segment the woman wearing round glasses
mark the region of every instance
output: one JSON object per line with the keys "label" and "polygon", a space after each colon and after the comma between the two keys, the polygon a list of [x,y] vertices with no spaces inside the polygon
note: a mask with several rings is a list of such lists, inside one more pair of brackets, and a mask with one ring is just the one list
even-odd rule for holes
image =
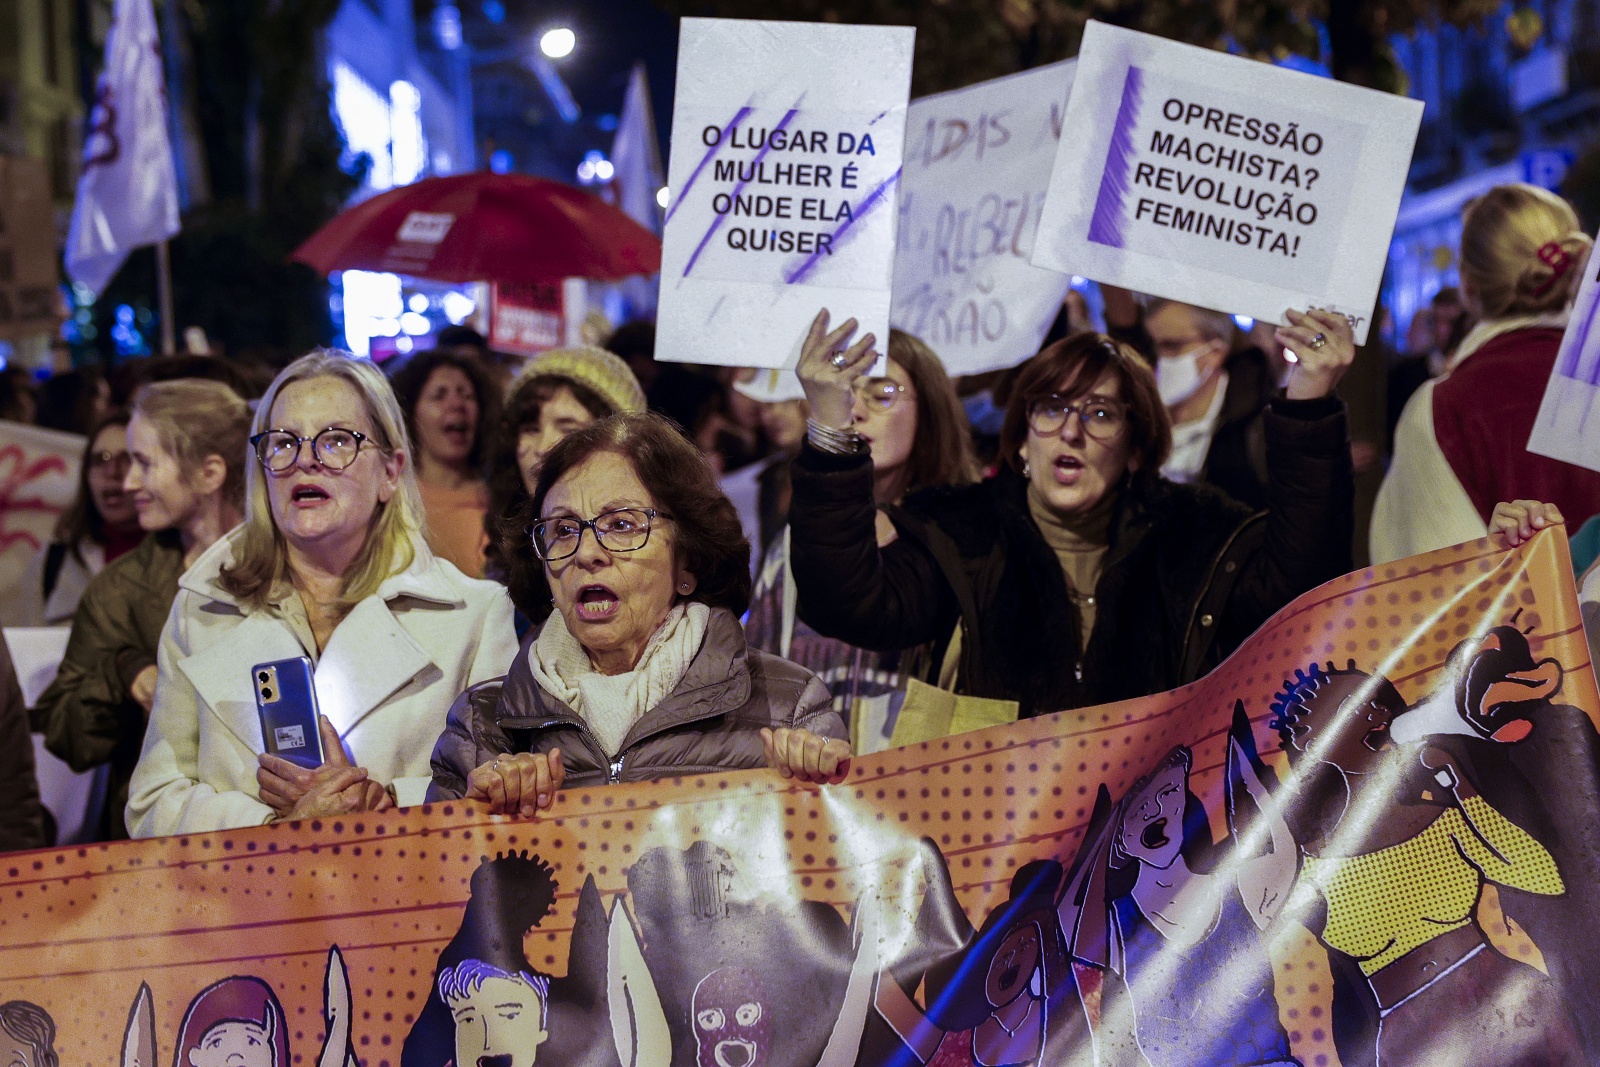
{"label": "woman wearing round glasses", "polygon": [[1332,390],[1354,355],[1350,326],[1341,317],[1313,310],[1277,333],[1300,359],[1286,392],[1273,401],[1266,420],[1270,510],[1259,515],[1204,487],[1177,485],[1159,477],[1172,435],[1151,371],[1132,350],[1097,334],[1080,334],[1050,345],[1024,365],[1014,384],[1001,435],[1003,467],[997,476],[977,485],[914,494],[891,513],[898,539],[881,546],[869,449],[852,427],[853,385],[874,359],[870,333],[848,347],[853,320],[828,333],[826,312],[812,324],[798,368],[813,411],[806,447],[795,465],[791,555],[801,617],[820,632],[871,649],[896,649],[947,638],[958,623],[957,692],[1018,703],[1024,717],[1163,691],[1199,678],[1290,599],[1349,568],[1353,490],[1343,405]]}
{"label": "woman wearing round glasses", "polygon": [[[493,811],[530,816],[551,804],[562,785],[583,786],[767,766],[806,782],[840,779],[850,756],[843,725],[819,679],[803,668],[747,647],[738,618],[750,597],[749,550],[734,507],[720,491],[708,463],[671,423],[656,414],[610,416],[563,439],[546,455],[528,508],[530,544],[547,577],[556,610],[527,640],[504,681],[478,687],[457,700],[434,755],[431,800],[464,797],[488,802]],[[515,566],[527,564],[527,553],[507,551]]]}
{"label": "woman wearing round glasses", "polygon": [[[368,811],[420,803],[429,781],[428,758],[452,700],[468,686],[503,673],[515,653],[510,604],[499,585],[468,577],[430,552],[421,531],[421,505],[402,413],[387,382],[373,364],[338,353],[318,351],[293,363],[275,379],[258,407],[252,430],[246,521],[197,560],[184,575],[159,650],[160,682],[128,806],[129,827],[136,838],[248,826],[279,819]],[[324,763],[313,771],[264,754],[250,665],[302,656],[313,662]]]}

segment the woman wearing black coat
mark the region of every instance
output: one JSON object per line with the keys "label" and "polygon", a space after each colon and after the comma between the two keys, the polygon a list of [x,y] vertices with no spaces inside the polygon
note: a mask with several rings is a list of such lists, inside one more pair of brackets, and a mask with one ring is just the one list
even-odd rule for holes
{"label": "woman wearing black coat", "polygon": [[845,349],[854,321],[828,334],[826,311],[812,324],[798,369],[813,411],[806,445],[793,468],[792,563],[800,616],[819,632],[872,650],[958,640],[957,692],[1018,702],[1024,717],[1170,690],[1203,676],[1292,598],[1351,569],[1352,475],[1344,405],[1332,391],[1355,354],[1350,325],[1339,315],[1313,310],[1277,333],[1299,359],[1286,390],[1273,399],[1265,416],[1269,477],[1269,509],[1256,513],[1212,489],[1166,482],[1158,475],[1172,436],[1150,369],[1130,348],[1097,334],[1080,334],[1052,344],[1027,363],[1015,382],[1002,433],[1002,470],[979,485],[923,491],[889,512],[899,538],[879,548],[869,452],[851,428],[851,384],[874,360],[871,334]]}

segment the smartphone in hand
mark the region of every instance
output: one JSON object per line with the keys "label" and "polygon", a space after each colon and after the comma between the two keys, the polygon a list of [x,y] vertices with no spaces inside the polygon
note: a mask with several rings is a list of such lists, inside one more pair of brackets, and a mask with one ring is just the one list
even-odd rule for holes
{"label": "smartphone in hand", "polygon": [[303,656],[257,664],[251,669],[253,686],[266,751],[306,768],[315,769],[324,762],[319,725],[319,712],[313,681],[313,669],[309,658]]}

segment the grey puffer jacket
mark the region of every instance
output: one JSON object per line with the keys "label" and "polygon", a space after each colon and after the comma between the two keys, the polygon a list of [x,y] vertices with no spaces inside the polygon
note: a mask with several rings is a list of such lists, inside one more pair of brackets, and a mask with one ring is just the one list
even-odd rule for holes
{"label": "grey puffer jacket", "polygon": [[446,728],[432,755],[433,783],[426,794],[428,802],[462,798],[470,772],[500,754],[561,750],[568,788],[764,767],[766,763],[760,728],[803,728],[829,738],[848,739],[845,724],[831,706],[831,694],[813,673],[785,660],[747,647],[739,620],[725,608],[713,608],[704,644],[675,691],[631,727],[616,758],[608,756],[580,715],[536,684],[528,656],[539,630],[528,633],[507,677],[478,684],[458,697],[449,711]]}

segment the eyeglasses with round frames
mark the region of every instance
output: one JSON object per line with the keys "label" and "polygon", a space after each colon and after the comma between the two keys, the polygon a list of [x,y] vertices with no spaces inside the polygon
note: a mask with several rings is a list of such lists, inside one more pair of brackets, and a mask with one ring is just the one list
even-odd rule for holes
{"label": "eyeglasses with round frames", "polygon": [[855,395],[866,407],[882,412],[890,411],[902,397],[908,399],[912,397],[911,387],[886,377],[857,379],[852,388]]}
{"label": "eyeglasses with round frames", "polygon": [[1097,440],[1104,441],[1115,439],[1126,429],[1128,419],[1127,410],[1119,401],[1093,397],[1074,402],[1055,394],[1032,399],[1028,408],[1028,425],[1035,434],[1046,437],[1058,434],[1070,418],[1076,416],[1080,421],[1087,435]]}
{"label": "eyeglasses with round frames", "polygon": [[542,520],[531,527],[530,532],[536,555],[547,563],[571,557],[578,551],[584,528],[590,529],[601,546],[612,552],[630,552],[640,550],[647,544],[653,523],[657,518],[668,519],[654,508],[622,508],[604,512],[587,521],[570,515]]}
{"label": "eyeglasses with round frames", "polygon": [[258,461],[268,471],[278,473],[290,470],[299,460],[304,443],[311,443],[313,459],[328,470],[342,470],[350,466],[358,456],[361,448],[369,439],[360,432],[340,427],[329,427],[308,438],[280,429],[267,430],[249,439]]}

